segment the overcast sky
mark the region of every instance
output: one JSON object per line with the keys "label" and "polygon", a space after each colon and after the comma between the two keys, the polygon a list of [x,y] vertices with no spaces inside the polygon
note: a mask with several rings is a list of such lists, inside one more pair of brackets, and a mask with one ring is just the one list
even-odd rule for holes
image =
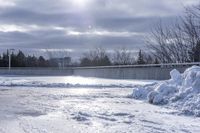
{"label": "overcast sky", "polygon": [[157,23],[159,19],[162,19],[165,24],[170,24],[170,21],[184,13],[184,6],[189,6],[198,4],[200,0],[0,0],[0,47],[2,51],[9,48],[20,49],[24,51],[33,52],[33,53],[38,51],[43,52],[47,49],[63,50],[72,52],[72,55],[79,55],[83,52],[96,47],[102,47],[110,50],[125,47],[134,51],[145,46],[144,45],[143,37],[148,34],[152,28]]}

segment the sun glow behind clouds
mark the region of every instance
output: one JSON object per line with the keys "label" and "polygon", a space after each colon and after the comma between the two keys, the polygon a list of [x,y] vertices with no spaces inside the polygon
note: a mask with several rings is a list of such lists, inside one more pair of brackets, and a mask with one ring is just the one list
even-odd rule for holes
{"label": "sun glow behind clouds", "polygon": [[71,1],[73,6],[79,9],[76,10],[82,9],[85,9],[89,6],[90,0],[73,0]]}
{"label": "sun glow behind clouds", "polygon": [[0,0],[0,7],[4,7],[15,6],[15,2],[14,1],[16,0]]}

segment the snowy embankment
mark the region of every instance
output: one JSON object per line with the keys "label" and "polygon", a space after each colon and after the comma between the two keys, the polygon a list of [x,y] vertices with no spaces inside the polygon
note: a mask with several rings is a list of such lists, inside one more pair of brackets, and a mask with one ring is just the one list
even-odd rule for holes
{"label": "snowy embankment", "polygon": [[200,67],[196,66],[187,69],[186,70],[183,74],[181,74],[176,70],[175,69],[170,72],[171,78],[171,79],[166,81],[155,83],[150,85],[140,86],[134,89],[133,92],[132,97],[136,99],[140,99],[147,100],[149,103],[157,105],[166,105],[169,107],[171,107],[181,111],[181,113],[188,115],[192,115],[200,117]]}

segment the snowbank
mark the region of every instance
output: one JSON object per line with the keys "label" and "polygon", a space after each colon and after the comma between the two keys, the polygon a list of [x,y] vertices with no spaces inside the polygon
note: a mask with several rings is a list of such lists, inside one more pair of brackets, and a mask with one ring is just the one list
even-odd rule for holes
{"label": "snowbank", "polygon": [[142,87],[138,87],[133,90],[133,95],[132,93],[133,98],[138,99],[144,99],[148,101],[149,103],[157,105],[164,105],[162,104],[168,105],[175,108],[179,110],[183,113],[185,114],[199,116],[200,118],[200,67],[196,66],[192,66],[194,67],[188,68],[183,74],[179,74],[181,73],[175,69],[170,72],[171,78],[171,79],[166,81],[155,83],[157,84],[147,85]]}

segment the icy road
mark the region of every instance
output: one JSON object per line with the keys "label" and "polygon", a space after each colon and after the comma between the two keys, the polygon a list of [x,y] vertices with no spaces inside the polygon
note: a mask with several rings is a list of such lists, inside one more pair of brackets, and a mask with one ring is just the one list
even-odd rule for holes
{"label": "icy road", "polygon": [[153,133],[175,133],[173,132],[182,133],[200,133],[200,119],[190,116],[178,115],[177,111],[169,109],[164,107],[151,105],[144,101],[138,101],[128,97],[133,92],[132,85],[153,83],[150,81],[125,81],[74,77],[68,77],[63,79],[63,77],[30,77],[26,78],[22,77],[1,77],[0,86],[0,133]]}

